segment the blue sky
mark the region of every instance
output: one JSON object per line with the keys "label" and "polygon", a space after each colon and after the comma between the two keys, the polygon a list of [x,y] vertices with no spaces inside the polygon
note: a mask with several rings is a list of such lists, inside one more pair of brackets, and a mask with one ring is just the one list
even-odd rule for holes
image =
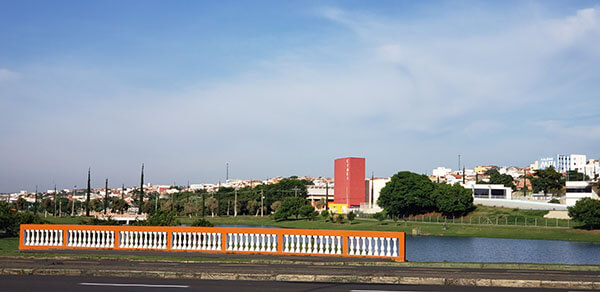
{"label": "blue sky", "polygon": [[99,187],[107,176],[113,185],[136,185],[142,161],[146,164],[148,180],[154,183],[216,182],[224,179],[226,161],[233,177],[262,179],[280,175],[333,176],[333,159],[350,155],[367,157],[367,171],[384,177],[403,169],[425,173],[438,166],[456,167],[459,153],[468,167],[485,164],[525,166],[545,154],[579,153],[600,159],[600,4],[591,1],[355,1],[0,1],[0,156],[0,192],[51,188],[55,182],[59,188],[84,187],[87,167],[92,167],[94,185]]}

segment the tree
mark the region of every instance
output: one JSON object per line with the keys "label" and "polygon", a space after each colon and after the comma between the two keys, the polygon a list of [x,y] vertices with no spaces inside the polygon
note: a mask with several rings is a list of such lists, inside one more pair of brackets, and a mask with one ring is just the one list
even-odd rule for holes
{"label": "tree", "polygon": [[54,202],[52,199],[48,198],[44,198],[42,201],[42,206],[43,210],[44,210],[49,213],[53,212],[54,208]]}
{"label": "tree", "polygon": [[276,212],[280,209],[281,205],[281,201],[276,201],[272,203],[271,206],[270,206],[273,211]]}
{"label": "tree", "polygon": [[20,224],[41,224],[46,223],[38,215],[28,212],[16,212],[9,203],[4,201],[0,201],[0,231],[3,231],[6,235],[11,236],[18,236],[19,232]]}
{"label": "tree", "polygon": [[575,220],[584,224],[584,228],[585,227],[589,229],[595,229],[600,228],[600,200],[596,200],[591,198],[583,198],[578,200],[574,206],[568,208],[568,215]]}
{"label": "tree", "polygon": [[472,191],[464,188],[459,184],[450,185],[445,183],[441,183],[436,185],[433,195],[434,200],[436,204],[436,210],[446,216],[451,215],[455,216],[459,215],[463,215],[474,209]]}
{"label": "tree", "polygon": [[97,212],[101,212],[103,209],[104,205],[103,200],[98,198],[99,199],[93,199],[91,202],[91,209]]}
{"label": "tree", "polygon": [[286,220],[290,216],[295,216],[296,219],[301,214],[300,211],[301,208],[306,205],[309,205],[309,201],[307,199],[299,197],[287,197],[282,201],[279,210],[275,214],[275,220]]}
{"label": "tree", "polygon": [[258,201],[254,200],[251,200],[247,202],[246,210],[247,208],[249,215],[256,213],[255,216],[258,215],[259,209],[259,205]]}
{"label": "tree", "polygon": [[25,210],[27,206],[27,202],[23,197],[19,197],[17,200],[15,205],[16,209],[20,211]]}
{"label": "tree", "polygon": [[122,213],[127,210],[129,206],[127,202],[123,199],[119,198],[113,198],[112,203],[112,210],[116,212]]}
{"label": "tree", "polygon": [[512,176],[507,174],[500,174],[498,170],[494,168],[490,168],[484,173],[489,176],[489,184],[500,184],[505,186],[506,187],[511,187],[514,191],[515,189],[514,181]]}
{"label": "tree", "polygon": [[154,214],[148,217],[144,225],[153,226],[171,226],[178,225],[178,223],[176,219],[174,211],[165,211],[159,210]]}
{"label": "tree", "polygon": [[590,177],[585,174],[579,172],[575,170],[571,170],[567,172],[567,179],[570,181],[589,181],[590,179]]}
{"label": "tree", "polygon": [[315,211],[314,207],[309,204],[308,204],[300,207],[299,212],[301,216],[307,219],[314,219],[315,215]]}
{"label": "tree", "polygon": [[347,217],[350,222],[351,225],[353,221],[356,217],[356,213],[355,213],[352,211],[348,213],[347,216]]}
{"label": "tree", "polygon": [[533,176],[529,177],[532,185],[533,191],[537,193],[542,191],[546,195],[549,193],[555,193],[559,191],[564,185],[564,180],[561,174],[555,170],[552,166],[545,169],[536,170]]}
{"label": "tree", "polygon": [[217,212],[218,206],[218,202],[214,197],[210,197],[205,200],[205,205],[210,212],[211,212],[211,216],[214,217],[216,210]]}
{"label": "tree", "polygon": [[382,207],[388,215],[401,217],[399,216],[418,214],[433,210],[435,206],[431,196],[435,187],[433,183],[426,175],[421,175],[411,172],[403,171],[394,175],[381,191],[378,201],[378,205]]}
{"label": "tree", "polygon": [[321,198],[318,202],[317,200],[316,207],[319,209],[323,209],[325,207],[326,203],[325,204],[325,199]]}

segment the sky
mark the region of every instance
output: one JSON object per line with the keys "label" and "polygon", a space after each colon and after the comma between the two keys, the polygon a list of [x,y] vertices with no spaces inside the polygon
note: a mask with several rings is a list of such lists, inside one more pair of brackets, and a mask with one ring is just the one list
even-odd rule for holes
{"label": "sky", "polygon": [[138,185],[141,163],[145,164],[145,180],[157,184],[215,183],[225,180],[227,162],[231,178],[266,179],[270,177],[300,175],[333,177],[333,159],[349,156],[365,157],[367,175],[388,176],[402,170],[429,174],[437,165],[457,169],[459,153],[466,168],[484,164],[525,166],[546,155],[577,153],[600,159],[600,1],[124,1],[0,1],[0,192],[57,188],[85,188],[88,168],[92,169],[92,186],[101,187],[107,177],[111,186]]}

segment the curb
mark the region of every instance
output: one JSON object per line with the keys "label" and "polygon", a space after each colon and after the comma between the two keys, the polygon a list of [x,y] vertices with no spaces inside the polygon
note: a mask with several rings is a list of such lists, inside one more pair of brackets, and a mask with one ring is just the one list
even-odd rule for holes
{"label": "curb", "polygon": [[283,274],[254,274],[191,272],[141,271],[64,269],[38,269],[16,268],[0,268],[0,275],[32,275],[55,276],[85,276],[108,277],[129,277],[148,278],[181,279],[224,280],[267,281],[300,282],[356,283],[375,284],[429,285],[491,287],[536,288],[581,289],[586,290],[600,289],[600,282],[531,280],[501,279],[486,279],[419,277],[367,276],[337,275]]}

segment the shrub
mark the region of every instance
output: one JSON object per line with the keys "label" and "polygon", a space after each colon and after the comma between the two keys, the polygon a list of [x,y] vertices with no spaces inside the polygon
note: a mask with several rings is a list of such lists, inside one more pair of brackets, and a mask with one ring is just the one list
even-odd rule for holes
{"label": "shrub", "polygon": [[42,219],[37,215],[29,212],[18,212],[12,208],[7,202],[2,201],[0,204],[0,230],[2,230],[9,236],[18,236],[20,228],[20,224],[43,224],[48,222]]}
{"label": "shrub", "polygon": [[196,220],[191,224],[191,226],[196,227],[214,227],[214,225],[209,221],[205,219],[201,218]]}
{"label": "shrub", "polygon": [[343,224],[344,222],[343,223],[344,216],[343,214],[339,214],[335,217],[336,223],[338,223]]}
{"label": "shrub", "polygon": [[385,212],[380,212],[373,214],[373,218],[374,218],[380,222],[380,223],[384,221],[386,219],[386,215]]}
{"label": "shrub", "polygon": [[352,211],[348,213],[347,216],[347,217],[350,222],[351,224],[352,222],[356,217],[356,213],[355,213]]}
{"label": "shrub", "polygon": [[553,198],[547,203],[560,204],[560,201],[558,199],[554,198]]}
{"label": "shrub", "polygon": [[568,215],[575,220],[584,224],[584,228],[593,229],[600,228],[600,200],[596,200],[589,198],[584,198],[579,200],[578,200],[574,206],[568,208]]}
{"label": "shrub", "polygon": [[329,219],[330,215],[328,211],[327,210],[323,210],[322,212],[321,210],[321,216],[325,222],[326,221]]}

